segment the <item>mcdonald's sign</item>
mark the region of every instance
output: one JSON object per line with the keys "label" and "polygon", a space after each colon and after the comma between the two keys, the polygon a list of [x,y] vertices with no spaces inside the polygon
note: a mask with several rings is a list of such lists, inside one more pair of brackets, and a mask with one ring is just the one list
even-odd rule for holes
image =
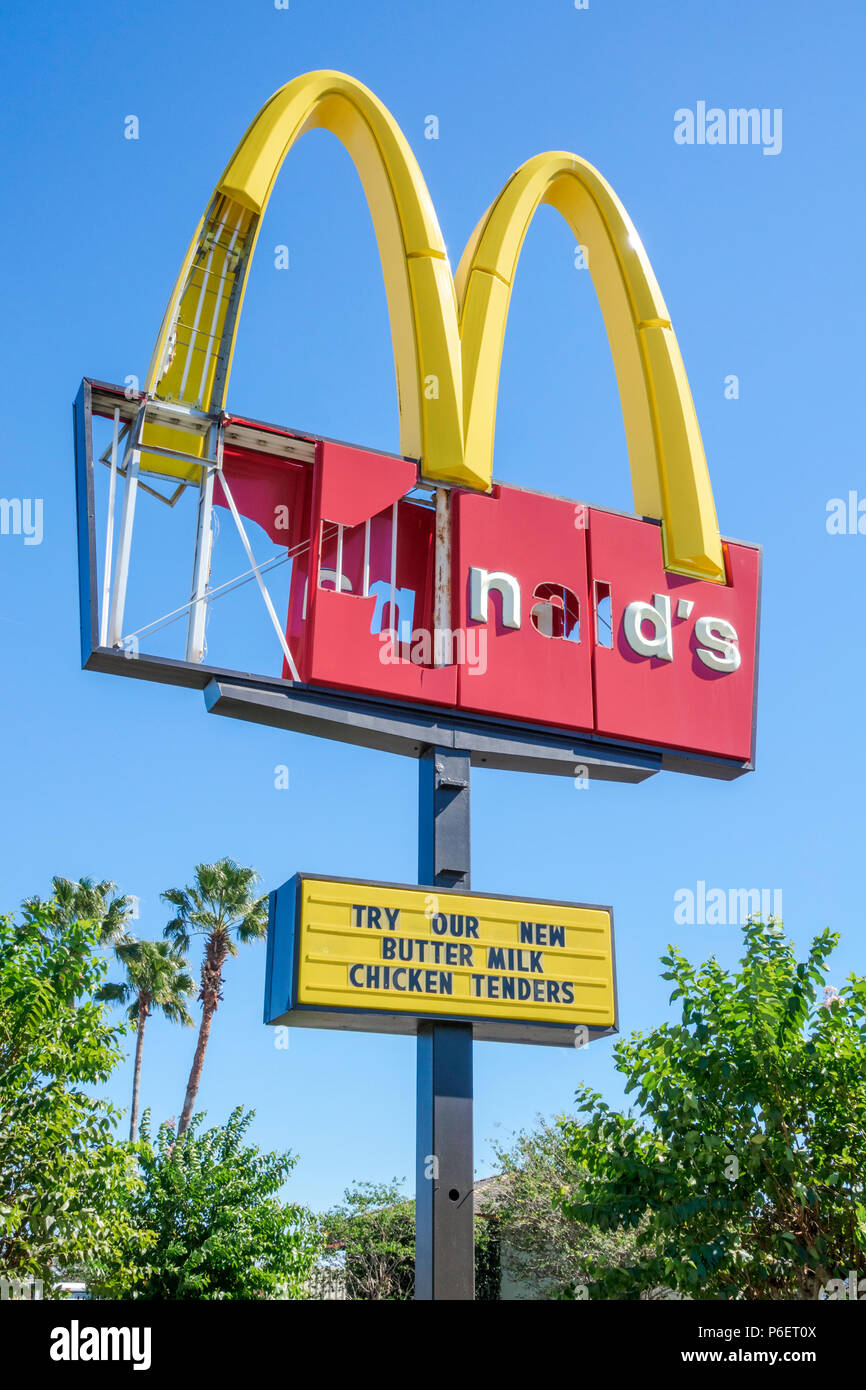
{"label": "mcdonald's sign", "polygon": [[[637,781],[662,767],[731,778],[753,767],[761,552],[757,547],[721,538],[696,414],[671,318],[637,232],[612,188],[586,160],[560,151],[539,154],[518,168],[482,215],[453,277],[432,202],[411,148],[388,111],[371,92],[347,75],[323,70],[298,77],[276,93],[253,120],[221,178],[184,256],[141,390],[84,381],[76,409],[84,665],[203,689],[210,710],[416,755],[431,739],[469,750],[475,763],[570,774],[584,763],[590,775]],[[313,127],[330,131],[344,144],[362,181],[376,234],[388,301],[400,413],[400,457],[230,415],[225,400],[242,301],[261,224],[281,164],[297,140]],[[498,482],[492,473],[498,376],[510,298],[525,234],[541,204],[556,207],[584,247],[606,325],[624,416],[635,508],[631,515]],[[137,499],[143,489],[171,506],[191,492],[192,582],[168,616],[135,626],[128,611]],[[205,619],[221,593],[212,580],[214,506],[230,512],[272,629],[273,665],[253,672],[226,649],[216,661],[205,643]],[[182,655],[151,651],[149,634],[180,613],[187,633]],[[266,570],[280,558],[292,561],[287,601],[278,612]],[[109,432],[101,453],[94,447],[94,418]],[[261,536],[280,553],[261,560]],[[104,534],[96,518],[102,495],[107,515]]]}

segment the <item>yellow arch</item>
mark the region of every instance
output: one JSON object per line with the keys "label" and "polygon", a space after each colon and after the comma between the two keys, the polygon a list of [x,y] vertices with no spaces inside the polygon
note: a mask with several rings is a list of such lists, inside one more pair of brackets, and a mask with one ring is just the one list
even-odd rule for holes
{"label": "yellow arch", "polygon": [[[190,245],[167,308],[146,380],[147,393],[212,412],[223,409],[242,298],[259,229],[276,177],[289,150],[305,131],[322,127],[338,137],[350,153],[364,188],[378,243],[389,309],[400,410],[401,449],[410,456],[422,458],[435,477],[485,487],[486,478],[468,477],[463,466],[461,406],[461,365],[454,287],[444,242],[425,182],[410,147],[390,113],[366,87],[340,72],[318,71],[298,77],[277,92],[254,119],[223,174],[207,212]],[[151,427],[143,442],[158,443],[162,431]],[[180,476],[195,477],[195,468],[177,468]]]}
{"label": "yellow arch", "polygon": [[511,292],[524,237],[537,208],[544,203],[557,208],[588,255],[588,263],[604,318],[621,397],[636,512],[662,520],[666,568],[697,577],[724,581],[724,564],[710,480],[684,365],[666,306],[645,251],[630,218],[608,183],[589,163],[567,152],[550,152],[533,157],[517,170],[475,229],[456,272],[464,378],[465,460],[474,472],[492,457],[500,365]]}
{"label": "yellow arch", "polygon": [[[491,484],[498,376],[511,291],[524,236],[540,203],[556,206],[589,253],[589,265],[603,312],[620,388],[636,511],[662,520],[666,568],[688,575],[723,582],[724,564],[708,471],[683,363],[664,301],[636,231],[612,189],[591,165],[571,154],[556,152],[536,156],[518,169],[478,225],[461,260],[454,284],[436,215],[417,162],[393,117],[368,89],[347,75],[323,70],[298,77],[277,92],[255,118],[230,161],[190,245],[163,320],[146,383],[147,394],[214,412],[223,409],[243,292],[262,217],[280,167],[295,141],[310,128],[327,129],[342,141],[358,170],[374,224],[387,293],[397,379],[402,451],[421,460],[426,477],[488,490]],[[197,465],[146,454],[147,444],[190,451],[188,434],[147,424],[141,466],[191,479],[199,475]]]}

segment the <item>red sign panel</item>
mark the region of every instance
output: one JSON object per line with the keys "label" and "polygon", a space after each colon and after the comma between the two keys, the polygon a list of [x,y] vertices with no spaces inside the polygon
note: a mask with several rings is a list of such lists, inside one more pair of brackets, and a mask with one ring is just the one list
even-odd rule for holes
{"label": "red sign panel", "polygon": [[287,636],[302,682],[494,716],[505,721],[539,725],[747,763],[752,758],[760,555],[755,547],[725,542],[726,584],[688,579],[664,571],[660,524],[514,488],[497,485],[490,494],[455,489],[451,495],[449,607],[435,591],[435,513],[428,500],[413,495],[418,479],[415,463],[320,441],[303,503],[296,499],[295,512],[309,518],[310,545],[294,562]]}
{"label": "red sign panel", "polygon": [[660,527],[637,519],[590,508],[589,542],[593,582],[608,585],[611,593],[611,634],[607,642],[593,642],[593,676],[596,731],[600,734],[749,761],[752,748],[760,552],[755,548],[730,542],[724,544],[727,581],[725,586],[666,573],[663,566]]}
{"label": "red sign panel", "polygon": [[456,549],[452,575],[452,593],[458,629],[474,635],[477,650],[485,652],[486,660],[473,667],[466,662],[458,668],[458,700],[461,708],[568,728],[592,730],[593,718],[586,531],[579,523],[585,514],[570,501],[498,486],[491,495],[463,492],[455,496]]}

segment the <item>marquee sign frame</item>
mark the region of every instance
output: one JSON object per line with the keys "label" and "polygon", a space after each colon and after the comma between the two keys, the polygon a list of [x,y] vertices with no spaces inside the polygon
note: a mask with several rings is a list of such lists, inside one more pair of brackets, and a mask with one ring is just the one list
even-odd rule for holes
{"label": "marquee sign frame", "polygon": [[[424,1021],[448,1021],[471,1025],[475,1041],[508,1042],[573,1048],[619,1032],[613,909],[608,906],[475,891],[305,873],[298,873],[270,895],[264,1019],[266,1024],[410,1035],[416,1035]],[[482,955],[491,948],[483,911],[487,904],[501,905],[504,914],[520,918],[516,908],[540,909],[562,931],[564,948],[567,933],[594,932],[604,935],[602,918],[608,920],[608,941],[598,941],[589,956],[601,959],[602,971],[609,969],[612,1017],[609,1023],[592,1023],[577,1004],[573,1018],[551,1018],[552,1004],[526,1006],[517,996],[505,1011],[488,1006],[473,1013],[451,1007],[453,997],[440,996],[442,1001],[435,1010],[387,1007],[389,1002],[412,1003],[415,996],[379,991],[369,1004],[360,989],[355,1004],[340,1003],[332,994],[320,1005],[312,1001],[312,988],[304,989],[303,972],[307,959],[317,951],[310,938],[314,928],[307,921],[305,897],[307,886],[357,890],[357,897],[389,898],[417,916],[419,911],[432,922],[430,931],[422,930],[430,944],[478,953],[471,966],[485,975],[495,968]],[[455,906],[459,911],[480,913],[480,944],[470,943],[461,922],[449,929],[443,920],[440,937],[434,934],[433,918],[452,917]],[[532,937],[543,959],[543,984],[547,983],[548,951],[555,968],[559,948],[548,929]],[[501,967],[513,979],[535,983],[534,963],[521,958]],[[376,927],[368,933],[376,943],[389,938],[389,929]],[[464,969],[465,961],[450,956],[444,961],[447,968]],[[407,941],[398,923],[393,929],[395,941]],[[505,946],[519,947],[519,937],[502,939]],[[339,925],[338,942],[346,936],[345,925]],[[366,926],[360,929],[362,947],[368,935]],[[571,949],[586,949],[589,943],[582,941]],[[426,993],[419,989],[421,1002],[429,1002]],[[394,956],[400,970],[404,956]],[[533,1008],[541,1017],[532,1019]],[[319,934],[328,936],[324,925]]]}

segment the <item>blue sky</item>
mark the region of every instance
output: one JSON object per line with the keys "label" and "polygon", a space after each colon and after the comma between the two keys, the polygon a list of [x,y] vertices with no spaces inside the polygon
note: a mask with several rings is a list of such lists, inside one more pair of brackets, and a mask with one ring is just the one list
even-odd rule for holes
{"label": "blue sky", "polygon": [[[206,716],[199,694],[79,671],[70,405],[83,374],[113,381],[144,372],[178,263],[222,167],[253,115],[276,88],[303,70],[331,66],[357,75],[388,105],[410,139],[432,193],[454,265],[478,217],[518,163],[544,148],[570,149],[594,162],[619,193],[641,234],[673,317],[701,424],[723,533],[765,546],[757,772],[730,785],[665,774],[633,788],[489,772],[473,774],[473,886],[481,890],[614,904],[623,1030],[649,1029],[669,1012],[657,959],[672,940],[693,956],[736,960],[737,929],[674,923],[674,892],[697,885],[781,889],[787,929],[801,948],[826,924],[843,934],[829,983],[863,967],[863,588],[866,536],[827,534],[827,501],[866,489],[863,449],[860,107],[864,14],[856,3],[681,4],[594,0],[581,12],[569,0],[425,5],[296,0],[283,12],[267,0],[69,6],[49,0],[38,7],[3,6],[4,364],[2,496],[45,499],[42,544],[0,535],[3,908],[48,888],[51,874],[107,876],[141,899],[140,932],[158,936],[167,918],[159,890],[189,881],[195,863],[229,853],[275,886],[297,870],[413,882],[416,870],[416,771],[410,761]],[[230,410],[386,449],[398,449],[397,416],[384,292],[361,188],[340,145],[317,131],[290,154],[271,202],[246,300],[230,390]],[[290,1192],[323,1208],[354,1179],[411,1178],[414,1168],[414,1041],[372,1036],[295,1031],[285,1052],[261,1023],[263,946],[230,961],[198,1102],[217,1121],[239,1103],[256,1108],[255,1139],[300,1155]],[[630,486],[615,378],[590,280],[574,268],[573,237],[552,211],[543,208],[526,242],[511,311],[501,380],[495,470],[500,479],[630,511]],[[621,1101],[608,1041],[579,1052],[489,1044],[476,1045],[477,1172],[491,1171],[489,1142],[568,1106],[580,1080]],[[782,151],[675,144],[674,111],[697,105],[782,109]],[[155,1020],[147,1037],[142,1098],[158,1120],[179,1113],[195,1036]],[[112,1098],[128,1104],[129,1064],[113,1078]],[[277,272],[269,247],[288,244],[291,269]],[[127,115],[139,116],[140,139],[122,138]],[[289,767],[290,789],[274,788],[276,765]],[[740,377],[739,400],[724,398],[727,375]],[[439,117],[439,140],[424,139],[427,116]]]}

